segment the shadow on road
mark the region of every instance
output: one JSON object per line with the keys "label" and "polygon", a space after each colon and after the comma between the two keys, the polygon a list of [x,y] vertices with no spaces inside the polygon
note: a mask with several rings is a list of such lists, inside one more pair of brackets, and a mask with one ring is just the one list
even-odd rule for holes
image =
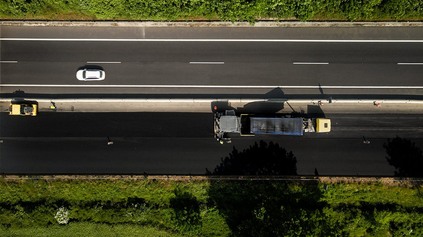
{"label": "shadow on road", "polygon": [[99,98],[108,99],[143,99],[147,98],[154,99],[166,99],[170,98],[177,99],[190,99],[194,98],[203,99],[208,99],[212,98],[219,99],[271,99],[283,100],[302,99],[325,100],[337,99],[378,100],[390,99],[413,100],[423,100],[423,95],[395,94],[333,94],[329,96],[325,94],[287,94],[283,92],[281,88],[276,88],[264,94],[251,94],[237,93],[223,94],[213,93],[200,93],[196,94],[192,93],[159,93],[155,94],[151,93],[63,93],[59,94],[47,93],[27,93],[21,90],[16,91],[12,93],[0,93],[0,97],[5,98],[17,98],[40,99],[38,98],[47,99],[94,99]]}
{"label": "shadow on road", "polygon": [[260,101],[248,103],[246,104],[242,107],[234,107],[227,101],[213,101],[211,104],[211,110],[214,112],[223,112],[227,110],[234,110],[237,114],[241,114],[245,113],[250,114],[274,114],[283,109],[284,107],[284,102],[282,101]]}
{"label": "shadow on road", "polygon": [[325,116],[325,113],[323,111],[321,106],[319,105],[307,105],[307,115],[311,117],[322,118],[326,117]]}
{"label": "shadow on road", "polygon": [[85,69],[93,69],[100,70],[104,70],[104,68],[98,65],[89,64],[85,64],[87,65],[81,66],[77,69],[77,71]]}
{"label": "shadow on road", "polygon": [[261,101],[263,102],[253,102],[249,103],[242,107],[238,107],[237,110],[238,113],[259,114],[272,114],[276,113],[284,108],[284,102],[283,102]]}
{"label": "shadow on road", "polygon": [[211,110],[214,112],[224,112],[226,110],[235,110],[235,108],[231,106],[229,102],[227,101],[213,101],[211,104]]}
{"label": "shadow on road", "polygon": [[397,136],[397,137],[388,140],[383,146],[385,149],[387,154],[386,158],[390,165],[395,166],[395,176],[404,177],[423,177],[423,154],[421,148],[417,147],[414,142],[408,139],[401,138]]}
{"label": "shadow on road", "polygon": [[281,88],[277,87],[278,88],[275,88],[265,94],[265,98],[285,98],[285,94]]}
{"label": "shadow on road", "polygon": [[297,175],[296,162],[297,164],[296,158],[291,151],[287,151],[278,144],[271,142],[260,141],[259,143],[256,142],[243,151],[238,151],[234,146],[231,153],[226,157],[221,159],[221,163],[216,166],[213,172],[207,170],[207,175],[286,175]]}

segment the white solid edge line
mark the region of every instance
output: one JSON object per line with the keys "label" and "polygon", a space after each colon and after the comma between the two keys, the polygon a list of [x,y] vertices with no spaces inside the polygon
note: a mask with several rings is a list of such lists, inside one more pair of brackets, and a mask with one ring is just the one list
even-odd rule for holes
{"label": "white solid edge line", "polygon": [[399,65],[423,65],[423,63],[396,63]]}
{"label": "white solid edge line", "polygon": [[0,63],[18,63],[18,61],[0,61]]}
{"label": "white solid edge line", "polygon": [[423,40],[335,40],[337,39],[331,40],[307,39],[129,39],[120,38],[122,39],[116,39],[108,38],[110,39],[88,38],[0,38],[0,41],[87,41],[120,42],[305,42],[303,43],[312,42],[339,43],[423,43]]}
{"label": "white solid edge line", "polygon": [[96,61],[88,61],[85,63],[94,64],[96,63],[101,64],[121,64],[121,62],[110,62]]}
{"label": "white solid edge line", "polygon": [[330,63],[326,62],[293,62],[294,65],[327,65]]}
{"label": "white solid edge line", "polygon": [[193,85],[88,85],[90,84],[82,85],[69,85],[47,84],[0,84],[0,87],[62,87],[66,88],[73,87],[77,87],[84,88],[82,87],[91,88],[215,88],[250,89],[272,89],[276,88],[289,89],[423,89],[423,86],[298,86],[268,85],[262,85],[264,86],[256,85]]}
{"label": "white solid edge line", "polygon": [[225,63],[223,62],[189,62],[189,64],[220,64],[221,65]]}
{"label": "white solid edge line", "polygon": [[[292,104],[295,103],[318,103],[318,101],[328,101],[326,100],[309,99],[299,100],[292,100],[274,101],[270,99],[253,99],[249,98],[241,99],[217,99],[213,98],[207,99],[176,99],[172,98],[168,99],[149,99],[145,98],[135,99],[51,99],[39,98],[36,102],[49,102],[53,101],[57,103],[75,103],[110,102],[114,102],[112,103],[120,102],[124,103],[129,102],[159,103],[208,103],[212,102],[221,101],[233,103],[248,103],[260,101],[265,102],[287,102]],[[423,100],[376,100],[378,102],[385,104],[423,104]],[[332,101],[333,104],[340,103],[350,104],[352,103],[365,104],[369,103],[374,104],[375,100],[371,100],[366,99],[360,100],[347,100],[337,99]],[[11,99],[0,98],[0,102],[6,102],[10,103]]]}

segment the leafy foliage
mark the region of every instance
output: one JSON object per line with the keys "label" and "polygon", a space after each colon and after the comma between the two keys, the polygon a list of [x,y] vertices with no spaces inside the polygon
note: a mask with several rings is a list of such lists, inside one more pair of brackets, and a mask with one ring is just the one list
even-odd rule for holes
{"label": "leafy foliage", "polygon": [[[417,236],[423,236],[423,197],[420,192],[421,186],[412,186],[348,183],[327,184],[314,181],[307,182],[287,181],[184,181],[112,180],[79,180],[59,181],[31,180],[9,181],[0,179],[0,236],[7,236],[128,236],[132,235],[151,236],[330,236],[364,236],[399,236],[413,234]],[[67,225],[60,225],[54,217],[62,206],[68,213],[69,221]]]}
{"label": "leafy foliage", "polygon": [[194,228],[201,224],[200,208],[200,204],[196,198],[192,194],[182,190],[179,188],[174,189],[175,197],[170,200],[170,206],[174,209],[175,217],[174,217],[176,221],[178,226],[182,226],[182,228],[187,229]]}
{"label": "leafy foliage", "polygon": [[[209,192],[210,202],[214,204],[223,215],[234,236],[275,236],[306,235],[311,233],[308,227],[312,226],[311,217],[312,210],[308,210],[308,207],[315,208],[319,206],[317,203],[320,197],[320,191],[317,186],[317,182],[310,183],[299,188],[295,184],[293,185],[283,182],[252,181],[234,182],[211,181]],[[214,170],[213,175],[296,175],[296,159],[292,152],[288,152],[277,143],[261,141],[240,152],[234,147],[232,153],[221,162]]]}
{"label": "leafy foliage", "polygon": [[206,195],[208,184],[204,182],[176,182],[115,180],[111,181],[103,180],[94,180],[90,181],[80,180],[56,181],[36,180],[0,181],[0,226],[14,229],[41,226],[50,226],[59,225],[55,218],[60,208],[66,208],[69,226],[76,223],[84,223],[118,225],[134,225],[147,226],[163,231],[179,233],[185,236],[196,235],[201,232],[203,236],[216,236],[215,230],[207,226],[202,227],[201,223],[221,223],[218,227],[223,234],[227,228],[218,213],[212,208],[202,205],[207,199]]}
{"label": "leafy foliage", "polygon": [[0,17],[4,19],[15,19],[82,20],[90,19],[113,20],[191,20],[195,19],[204,20],[245,21],[252,22],[262,19],[295,19],[304,21],[309,20],[347,20],[351,21],[372,20],[415,20],[422,19],[423,11],[423,0],[305,0],[301,1],[293,0],[1,0],[0,5]]}
{"label": "leafy foliage", "polygon": [[299,188],[298,184],[290,184],[283,182],[249,181],[228,182],[216,182],[211,185],[209,193],[210,197],[210,202],[214,204],[223,215],[234,236],[298,236],[313,235],[313,228],[315,225],[313,217],[314,213],[320,209],[319,201],[320,193],[316,183],[311,183],[303,185]]}

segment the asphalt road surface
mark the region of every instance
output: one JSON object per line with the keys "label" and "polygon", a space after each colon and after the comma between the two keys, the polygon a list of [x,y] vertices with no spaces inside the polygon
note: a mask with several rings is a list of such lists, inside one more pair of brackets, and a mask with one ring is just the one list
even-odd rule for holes
{"label": "asphalt road surface", "polygon": [[[34,118],[9,116],[5,113],[1,113],[0,122],[1,141],[0,146],[0,172],[7,174],[145,174],[204,174],[207,170],[212,170],[234,149],[240,151],[261,140],[274,142],[294,153],[298,161],[297,167],[299,175],[313,175],[316,169],[320,175],[347,175],[390,176],[394,175],[394,169],[386,161],[386,151],[383,146],[388,140],[398,136],[412,140],[418,146],[423,148],[422,130],[422,118],[418,115],[391,115],[387,114],[377,115],[362,114],[346,115],[330,115],[333,125],[332,132],[327,134],[307,134],[302,137],[278,136],[234,137],[232,144],[221,145],[213,139],[212,114],[192,113],[52,113],[44,113]],[[363,137],[371,143],[363,144]],[[113,145],[107,145],[111,140]]]}
{"label": "asphalt road surface", "polygon": [[[26,27],[0,26],[0,96],[4,98],[108,98],[180,98],[317,98],[330,96],[334,99],[353,98],[422,99],[423,93],[423,28],[370,27],[328,28],[209,28],[125,27]],[[232,144],[221,145],[212,138],[212,114],[175,113],[43,113],[33,118],[13,117],[0,113],[0,174],[56,174],[60,173],[81,174],[204,174],[207,169],[211,170],[234,149],[242,150],[260,140],[273,141],[293,152],[298,160],[298,174],[311,176],[317,169],[320,175],[353,175],[390,176],[395,173],[386,161],[386,152],[383,146],[389,139],[398,136],[410,139],[423,148],[421,121],[420,115],[326,115],[332,119],[333,131],[328,134],[309,134],[303,137],[234,137]],[[79,82],[75,77],[76,69],[88,65],[101,66],[106,72],[106,80],[99,82]],[[370,140],[369,144],[363,143],[363,138]]]}
{"label": "asphalt road surface", "polygon": [[[343,94],[421,96],[423,91],[421,76],[423,72],[423,30],[419,28],[375,28],[371,29],[343,28],[332,29],[320,28],[287,29],[283,28],[205,28],[201,29],[171,28],[102,28],[88,27],[73,28],[39,27],[39,31],[33,28],[2,26],[1,31],[1,46],[0,59],[1,93],[5,94],[20,90],[26,93],[53,94],[70,94],[75,97],[91,95],[130,94],[141,96],[155,94],[164,95],[181,95],[219,97],[231,96],[244,97],[282,97],[291,94]],[[77,69],[87,65],[101,66],[106,72],[106,80],[99,82],[81,82],[76,80],[75,75]],[[283,93],[275,95],[270,92],[277,87],[283,88]]]}

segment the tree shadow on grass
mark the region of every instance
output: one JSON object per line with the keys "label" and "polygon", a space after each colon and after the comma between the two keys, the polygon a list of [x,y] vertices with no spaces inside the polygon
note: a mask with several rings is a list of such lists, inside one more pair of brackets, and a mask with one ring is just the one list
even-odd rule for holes
{"label": "tree shadow on grass", "polygon": [[173,207],[174,213],[174,219],[177,225],[183,229],[187,229],[188,230],[194,228],[199,225],[201,225],[200,207],[200,203],[195,196],[188,192],[184,191],[177,187],[174,191],[175,197],[170,200],[170,205],[172,209]]}
{"label": "tree shadow on grass", "polygon": [[[317,224],[310,220],[314,212],[321,209],[319,201],[322,195],[318,186],[318,182],[314,180],[306,182],[299,181],[263,180],[234,180],[230,181],[212,180],[209,190],[209,204],[216,206],[231,230],[233,236],[294,236],[312,234]],[[235,175],[239,176],[246,175],[260,177],[296,175],[296,158],[291,151],[287,151],[276,143],[261,141],[240,152],[235,147],[232,152],[217,165],[213,172],[207,171],[208,175]]]}

